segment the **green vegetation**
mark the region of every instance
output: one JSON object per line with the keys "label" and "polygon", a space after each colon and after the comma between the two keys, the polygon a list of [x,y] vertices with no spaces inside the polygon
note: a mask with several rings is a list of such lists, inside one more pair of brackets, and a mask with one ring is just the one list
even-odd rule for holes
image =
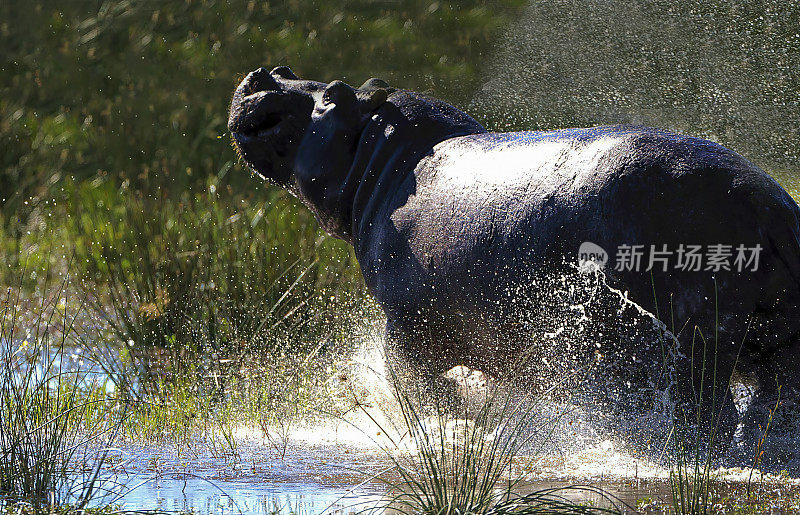
{"label": "green vegetation", "polygon": [[[400,480],[385,480],[390,488],[385,509],[398,513],[455,515],[460,514],[536,514],[540,513],[589,514],[619,513],[613,498],[597,488],[578,486],[544,489],[525,494],[519,494],[519,480],[513,477],[514,461],[523,453],[536,453],[546,442],[552,430],[559,423],[560,415],[542,416],[543,396],[519,398],[499,386],[494,386],[480,399],[474,413],[465,411],[458,417],[439,408],[432,416],[425,417],[428,407],[420,404],[422,396],[413,392],[402,391],[395,380],[394,395],[402,416],[401,426],[390,433],[380,426],[382,434],[399,433],[400,439],[384,449]],[[595,497],[612,508],[604,508],[578,503],[569,498],[569,494]]]}
{"label": "green vegetation", "polygon": [[118,515],[125,512],[121,511],[117,506],[111,505],[98,508],[85,507],[83,508],[77,508],[71,505],[67,505],[48,507],[46,512],[43,512],[30,505],[20,503],[18,504],[10,505],[6,507],[3,513],[6,515],[39,515],[43,513],[50,515]]}
{"label": "green vegetation", "polygon": [[[268,433],[276,428],[287,431],[291,425],[334,404],[330,367],[319,369],[325,362],[335,363],[335,356],[319,357],[321,345],[305,354],[287,351],[283,359],[241,375],[246,384],[238,384],[232,379],[225,387],[217,386],[218,399],[208,394],[214,383],[187,373],[164,378],[152,374],[146,387],[132,392],[119,387],[102,369],[102,357],[80,344],[102,336],[77,325],[84,312],[72,308],[63,285],[53,291],[47,287],[38,304],[21,298],[19,289],[8,289],[0,305],[0,506],[9,513],[109,513],[118,511],[105,503],[119,501],[127,487],[116,483],[105,468],[110,448],[119,441],[132,440],[171,443],[180,455],[197,448],[198,442],[215,457],[235,464],[239,458],[234,428],[246,421],[262,427],[273,445],[285,452],[287,433]],[[153,469],[159,469],[157,457]]]}
{"label": "green vegetation", "polygon": [[[70,233],[77,235],[76,260],[84,265],[86,284],[103,284],[101,291],[89,293],[87,301],[99,321],[104,320],[107,331],[106,355],[113,357],[115,348],[125,350],[121,360],[106,359],[108,374],[125,394],[136,395],[132,382],[146,386],[148,379],[183,377],[190,373],[198,377],[211,377],[220,392],[233,373],[241,378],[259,363],[286,354],[306,355],[321,342],[340,341],[341,332],[349,320],[339,320],[345,313],[352,312],[359,297],[360,280],[348,254],[342,256],[332,239],[318,235],[313,225],[305,223],[285,196],[276,193],[259,206],[231,205],[218,199],[211,184],[208,192],[179,203],[164,199],[157,210],[147,210],[140,199],[128,199],[124,204],[114,197],[102,199],[116,207],[113,213],[99,213],[91,208],[76,207],[80,212]],[[76,206],[96,206],[97,190],[90,189]],[[101,342],[86,342],[90,347]]]}
{"label": "green vegetation", "polygon": [[23,502],[30,513],[43,513],[57,507],[69,510],[79,510],[106,494],[100,473],[106,454],[103,445],[109,445],[117,436],[126,409],[107,398],[104,384],[89,373],[69,363],[69,354],[65,349],[73,342],[76,316],[57,303],[64,291],[56,291],[55,301],[25,308],[10,288],[0,306],[0,457],[0,498],[4,507]]}
{"label": "green vegetation", "polygon": [[[519,0],[493,3],[463,2],[456,6],[435,2],[362,3],[339,5],[321,2],[264,3],[247,0],[221,1],[207,0],[158,2],[115,0],[101,3],[44,1],[32,6],[6,1],[0,8],[0,40],[5,48],[0,63],[0,202],[25,219],[59,190],[64,181],[108,183],[159,198],[165,194],[174,198],[212,177],[222,175],[236,162],[226,131],[227,105],[238,78],[259,66],[290,64],[299,75],[327,82],[338,78],[358,84],[374,74],[409,89],[432,90],[445,98],[466,100],[477,83],[482,54],[492,34],[506,21]],[[258,198],[257,188],[235,164],[236,173],[228,175],[220,191],[229,186],[247,198]]]}
{"label": "green vegetation", "polygon": [[675,463],[670,472],[670,484],[672,508],[674,513],[684,515],[706,514],[713,512],[714,498],[712,490],[714,480],[712,455],[715,435],[713,429],[707,437],[708,441],[699,441],[702,437],[698,434],[694,441],[682,441],[679,437],[674,440],[674,448]]}

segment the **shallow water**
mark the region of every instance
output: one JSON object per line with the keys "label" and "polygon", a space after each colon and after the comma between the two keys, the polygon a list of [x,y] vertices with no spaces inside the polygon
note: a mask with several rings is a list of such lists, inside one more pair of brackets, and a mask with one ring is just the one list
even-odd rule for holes
{"label": "shallow water", "polygon": [[[122,486],[118,490],[125,495],[114,501],[125,508],[141,510],[190,511],[201,514],[244,513],[330,513],[381,512],[386,503],[387,484],[375,478],[379,473],[390,482],[397,478],[392,472],[393,462],[377,445],[351,440],[337,445],[329,443],[317,444],[308,440],[308,429],[298,431],[283,458],[265,442],[253,439],[239,448],[236,455],[220,456],[210,452],[199,438],[191,447],[170,445],[150,446],[129,445],[111,452],[106,477]],[[587,486],[602,490],[571,489],[560,491],[558,495],[576,502],[616,507],[627,514],[647,508],[648,512],[661,513],[671,500],[667,470],[617,450],[613,442],[605,441],[569,456],[523,457],[515,461],[514,474],[526,477],[514,489],[521,494],[552,488]],[[781,506],[780,501],[790,495],[799,500],[800,481],[768,476],[759,496],[769,506]],[[749,478],[757,491],[761,478],[757,471],[751,478],[747,470],[731,469],[717,472],[734,485],[716,487],[717,492],[741,497]],[[790,509],[774,508],[769,513],[793,513]],[[330,426],[320,426],[315,429],[320,432],[329,430]]]}
{"label": "shallow water", "polygon": [[143,485],[124,497],[123,507],[140,510],[189,511],[200,514],[239,513],[269,514],[278,513],[350,513],[367,509],[381,502],[383,497],[380,491],[371,485],[363,486],[355,491],[351,490],[354,485],[334,485],[297,481],[272,482],[259,479],[231,479],[210,481],[191,477],[182,477],[178,474],[171,477],[139,475],[127,476],[127,480]]}
{"label": "shallow water", "polygon": [[[378,453],[364,449],[354,450],[332,445],[294,444],[283,458],[263,440],[244,443],[233,452],[214,452],[209,449],[209,442],[199,438],[182,444],[139,445],[129,444],[111,451],[105,469],[106,485],[115,489],[121,497],[115,501],[128,509],[188,510],[198,513],[337,513],[361,510],[381,500],[383,488],[380,482],[368,480],[386,466]],[[104,501],[114,500],[107,496]]]}
{"label": "shallow water", "polygon": [[[157,443],[128,442],[111,451],[105,469],[106,477],[121,497],[104,498],[130,509],[182,510],[205,514],[230,513],[346,513],[371,510],[386,505],[387,483],[398,479],[391,456],[414,451],[408,445],[393,445],[404,429],[395,427],[399,412],[386,378],[382,349],[382,320],[366,321],[353,337],[362,344],[351,358],[348,375],[356,390],[364,392],[363,410],[352,410],[344,417],[292,422],[284,457],[260,431],[246,424],[234,430],[235,448],[227,447],[212,435],[199,435],[182,440]],[[534,427],[544,428],[538,444],[522,452],[513,462],[510,477],[524,480],[514,489],[522,494],[542,489],[578,485],[601,488],[611,499],[590,490],[567,490],[562,495],[577,502],[610,503],[628,513],[646,505],[656,513],[670,502],[669,469],[658,462],[658,451],[644,456],[630,444],[628,437],[643,441],[653,436],[668,437],[658,413],[649,418],[626,417],[616,406],[577,406],[570,402],[572,396],[566,390],[561,401],[540,402],[522,415],[539,417],[543,422]],[[741,500],[743,484],[761,476],[739,468],[716,472],[735,486],[722,488],[720,493]],[[780,499],[800,488],[800,480],[768,478],[768,495]],[[562,316],[556,321],[567,329],[571,320]],[[463,381],[475,380],[473,374],[462,372]],[[586,322],[586,310],[578,310],[581,323]],[[652,324],[633,327],[649,329]],[[601,397],[589,396],[589,403]],[[774,509],[773,513],[792,513]]]}

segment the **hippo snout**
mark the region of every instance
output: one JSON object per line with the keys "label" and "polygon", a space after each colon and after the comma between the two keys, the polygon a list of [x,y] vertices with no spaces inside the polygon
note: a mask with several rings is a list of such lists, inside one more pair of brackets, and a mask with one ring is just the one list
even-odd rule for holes
{"label": "hippo snout", "polygon": [[228,124],[234,144],[240,157],[257,173],[282,185],[288,184],[291,173],[291,162],[304,132],[311,120],[311,115],[314,105],[314,95],[322,89],[323,84],[300,79],[287,67],[281,66],[269,71],[265,68],[259,68],[248,74],[236,88],[231,101]]}
{"label": "hippo snout", "polygon": [[229,130],[233,133],[253,135],[276,127],[281,121],[290,116],[300,119],[309,118],[313,104],[312,92],[317,88],[308,86],[311,81],[302,81],[287,67],[281,66],[269,71],[262,67],[248,74],[235,90],[231,104],[228,123]]}

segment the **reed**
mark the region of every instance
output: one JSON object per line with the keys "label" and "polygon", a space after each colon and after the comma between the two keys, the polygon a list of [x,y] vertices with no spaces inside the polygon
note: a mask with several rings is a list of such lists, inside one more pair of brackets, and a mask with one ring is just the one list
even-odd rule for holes
{"label": "reed", "polygon": [[[321,235],[283,194],[275,193],[269,201],[261,205],[242,204],[229,197],[219,198],[212,183],[207,192],[180,201],[131,197],[124,200],[93,197],[107,194],[88,188],[73,204],[84,207],[74,230],[81,234],[78,259],[84,268],[88,305],[106,332],[100,340],[106,371],[121,392],[137,400],[155,391],[160,383],[191,379],[203,387],[204,394],[216,399],[223,397],[228,382],[253,365],[285,355],[306,355],[320,342],[336,336],[339,322],[359,297],[361,281],[352,265],[352,256],[329,238]],[[108,211],[92,207],[101,204],[123,206]],[[274,243],[289,240],[290,246]]]}
{"label": "reed", "polygon": [[[494,386],[476,403],[455,418],[452,413],[440,410],[430,417],[422,415],[430,408],[419,404],[419,397],[400,390],[398,381],[393,381],[395,399],[401,411],[400,439],[383,448],[393,464],[397,480],[386,480],[390,493],[383,508],[402,513],[449,515],[462,514],[550,513],[557,514],[602,514],[619,513],[616,500],[600,488],[579,485],[520,493],[520,477],[514,477],[514,467],[522,452],[529,454],[541,449],[564,414],[544,415],[544,396],[520,398],[501,386]],[[592,496],[609,507],[593,506],[574,501],[575,496]],[[407,451],[398,453],[399,448]]]}
{"label": "reed", "polygon": [[74,350],[77,314],[61,302],[65,294],[63,285],[34,303],[24,301],[10,287],[7,291],[0,306],[0,499],[4,507],[23,506],[26,513],[40,513],[63,510],[84,510],[90,503],[99,504],[113,487],[101,478],[101,471],[108,447],[117,435],[126,410],[106,394],[102,380],[98,380],[88,369],[71,362],[70,355]]}

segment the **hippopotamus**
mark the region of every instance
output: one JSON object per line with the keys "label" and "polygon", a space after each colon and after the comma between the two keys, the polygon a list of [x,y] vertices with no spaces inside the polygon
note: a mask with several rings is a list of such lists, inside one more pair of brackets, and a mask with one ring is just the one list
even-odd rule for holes
{"label": "hippopotamus", "polygon": [[[706,394],[732,409],[727,384],[734,371],[754,381],[767,398],[782,388],[798,388],[800,373],[800,212],[793,198],[769,175],[742,156],[711,141],[648,127],[617,126],[497,133],[488,131],[475,119],[443,101],[372,78],[356,89],[338,80],[328,83],[299,79],[287,66],[260,68],[247,75],[233,93],[228,125],[239,156],[256,174],[296,195],[314,214],[323,229],[353,246],[367,287],[386,314],[386,353],[396,371],[414,370],[422,381],[434,385],[443,372],[460,364],[496,377],[511,369],[531,340],[526,337],[524,310],[535,310],[548,276],[601,268],[606,284],[663,321],[682,344],[684,397]],[[637,352],[637,342],[629,342],[631,354]]]}

